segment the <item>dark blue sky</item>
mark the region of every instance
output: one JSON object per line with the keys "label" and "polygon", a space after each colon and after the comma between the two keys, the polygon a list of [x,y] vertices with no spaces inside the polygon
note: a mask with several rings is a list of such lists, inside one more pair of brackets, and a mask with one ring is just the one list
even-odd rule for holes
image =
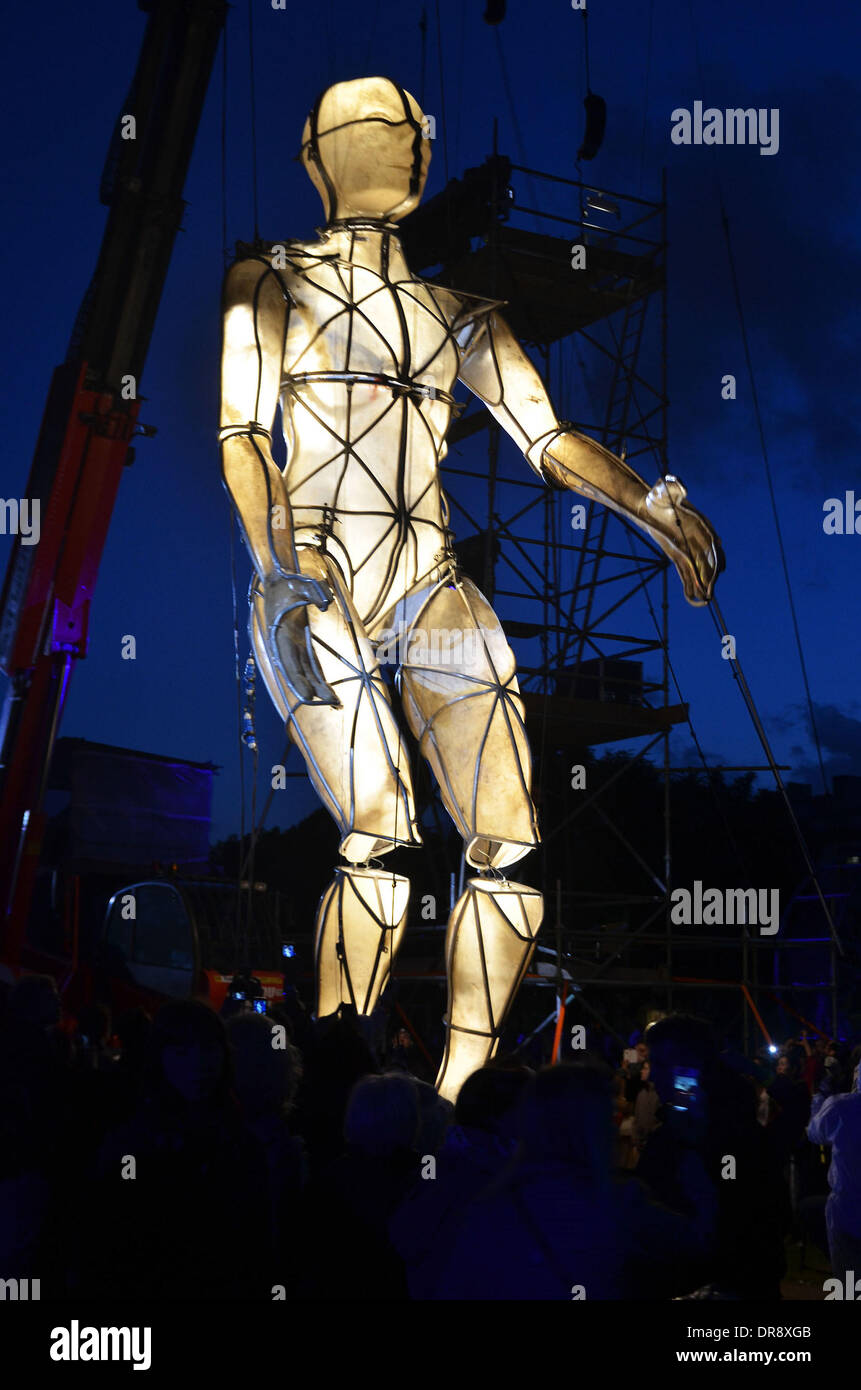
{"label": "dark blue sky", "polygon": [[[802,0],[737,0],[693,6],[702,68],[698,70],[687,0],[655,0],[647,103],[645,97],[650,0],[596,1],[590,10],[591,81],[608,103],[607,137],[587,176],[595,184],[656,197],[664,164],[670,179],[670,463],[721,533],[729,564],[717,594],[777,754],[797,778],[812,777],[813,754],[719,219],[715,177],[723,184],[814,701],[829,771],[861,773],[861,661],[858,613],[861,536],[825,536],[822,502],[861,485],[857,415],[861,92],[855,73],[861,25],[853,5],[811,7]],[[62,733],[223,764],[215,783],[214,835],[239,828],[228,520],[215,446],[221,272],[220,58],[215,70],[187,183],[185,228],[178,238],[142,385],[142,419],[158,428],[123,479],[92,610],[90,655],[76,670]],[[108,142],[134,69],[146,18],[130,0],[88,0],[84,6],[19,6],[5,13],[1,85],[4,138],[1,496],[22,495],[52,367],[63,359],[77,308],[94,266],[105,218],[97,190]],[[500,148],[518,162],[571,177],[582,132],[583,24],[566,0],[514,1],[498,33],[482,22],[483,0],[442,0],[444,122],[434,7],[430,5],[424,106],[439,125],[427,193],[444,186],[443,127],[452,177],[490,152],[493,115],[499,116]],[[421,96],[420,4],[379,0],[360,6],[332,2],[273,11],[268,0],[255,0],[260,232],[273,238],[310,235],[321,220],[316,195],[294,159],[305,114],[320,89],[339,79],[381,72]],[[671,614],[672,658],[703,746],[716,761],[760,763],[763,758],[707,613],[689,609],[674,582]],[[228,20],[228,241],[252,237],[246,4],[241,0]],[[670,112],[700,99],[707,105],[779,108],[780,153],[764,158],[753,148],[678,148],[670,143]],[[317,803],[303,781],[277,794],[270,823],[288,824]],[[257,725],[264,767],[278,760],[284,738],[263,697]],[[555,401],[561,417],[575,418],[587,408],[572,386],[572,399]],[[739,378],[739,400],[721,402],[720,377],[729,371]],[[519,139],[501,75],[498,43],[505,54]],[[137,661],[121,660],[121,638],[137,637]],[[673,756],[691,762],[689,739],[681,733]],[[647,119],[644,166],[640,160],[644,105]],[[0,536],[4,568],[11,541]]]}

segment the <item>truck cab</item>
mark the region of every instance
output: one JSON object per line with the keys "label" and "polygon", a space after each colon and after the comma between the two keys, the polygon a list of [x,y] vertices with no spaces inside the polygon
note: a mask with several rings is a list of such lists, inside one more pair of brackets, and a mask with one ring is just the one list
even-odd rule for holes
{"label": "truck cab", "polygon": [[174,879],[146,879],[126,885],[111,896],[105,915],[96,963],[96,994],[117,1014],[134,1007],[154,1008],[167,999],[203,998],[220,1009],[234,974],[241,970],[259,979],[266,1000],[274,1003],[283,995],[282,946],[274,911],[262,885],[239,891],[236,884],[217,880],[178,878]]}

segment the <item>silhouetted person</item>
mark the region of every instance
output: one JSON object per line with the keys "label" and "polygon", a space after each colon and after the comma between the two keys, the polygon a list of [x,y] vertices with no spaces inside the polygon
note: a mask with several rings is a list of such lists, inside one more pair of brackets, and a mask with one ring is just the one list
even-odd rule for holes
{"label": "silhouetted person", "polygon": [[707,1181],[695,1156],[681,1177],[696,1215],[690,1219],[651,1203],[635,1176],[613,1176],[612,1072],[602,1063],[585,1057],[574,1063],[543,1069],[530,1083],[519,1111],[520,1147],[515,1165],[504,1170],[497,1181],[469,1203],[452,1230],[431,1297],[438,1299],[550,1300],[635,1298],[669,1296],[687,1263],[700,1254],[712,1220]]}
{"label": "silhouetted person", "polygon": [[825,1069],[826,1047],[826,1040],[821,1037],[816,1037],[811,1048],[807,1033],[802,1033],[800,1039],[805,1056],[802,1066],[802,1076],[812,1098],[824,1076]]}
{"label": "silhouetted person", "polygon": [[806,1086],[800,1078],[798,1069],[788,1057],[783,1056],[778,1059],[775,1077],[767,1089],[769,1095],[775,1103],[777,1110],[768,1127],[770,1135],[781,1163],[785,1163],[803,1141],[810,1110],[810,1098]]}
{"label": "silhouetted person", "polygon": [[9,988],[0,1029],[0,1278],[39,1277],[47,1285],[55,1273],[58,1254],[51,1220],[53,1200],[64,1157],[63,1139],[70,1107],[70,1069],[62,1053],[54,1046],[53,1034],[60,1016],[59,1000],[53,978],[33,974],[19,979]]}
{"label": "silhouetted person", "polygon": [[[783,1240],[789,1217],[788,1195],[782,1172],[763,1127],[757,1123],[757,1095],[752,1081],[735,1073],[720,1060],[709,1027],[697,1019],[677,1013],[655,1023],[648,1031],[652,1079],[661,1102],[659,1127],[652,1131],[636,1171],[659,1200],[679,1211],[692,1213],[679,1177],[690,1153],[697,1153],[703,1161],[719,1205],[715,1247],[703,1282],[743,1298],[778,1299],[785,1267]],[[689,1102],[676,1091],[677,1074],[698,1074],[698,1101],[688,1109],[675,1108]]]}
{"label": "silhouetted person", "polygon": [[437,1155],[444,1143],[446,1135],[454,1119],[455,1106],[439,1094],[431,1083],[413,1077],[419,1105],[419,1127],[414,1145],[416,1153],[423,1157]]}
{"label": "silhouetted person", "polygon": [[303,1232],[306,1272],[305,1293],[310,1297],[346,1300],[400,1300],[408,1296],[404,1265],[390,1242],[387,1229],[389,1220],[420,1170],[416,1144],[421,1124],[416,1083],[407,1075],[395,1072],[362,1077],[351,1091],[344,1121],[345,1152],[309,1184]]}
{"label": "silhouetted person", "polygon": [[295,1128],[305,1141],[312,1173],[332,1162],[343,1150],[343,1125],[347,1102],[353,1087],[361,1077],[380,1071],[377,1062],[359,1028],[355,1010],[343,1005],[338,1013],[318,1020],[312,1040],[306,1047],[303,1055],[304,1071],[296,1102]]}
{"label": "silhouetted person", "polygon": [[516,1108],[532,1075],[528,1068],[491,1062],[468,1077],[459,1093],[454,1109],[454,1123],[447,1133],[432,1170],[422,1172],[389,1223],[389,1233],[406,1266],[411,1298],[418,1299],[430,1297],[438,1282],[438,1265],[446,1256],[450,1225],[470,1200],[485,1189],[511,1163],[516,1145]]}
{"label": "silhouetted person", "polygon": [[234,1089],[247,1125],[264,1150],[268,1169],[268,1223],[273,1235],[276,1263],[276,1281],[296,1292],[298,1276],[293,1249],[293,1230],[297,1220],[302,1191],[309,1176],[303,1141],[292,1133],[289,1119],[302,1071],[300,1054],[280,1030],[284,1027],[270,1017],[251,1012],[237,1015],[228,1022],[227,1031],[233,1055]]}
{"label": "silhouetted person", "polygon": [[143,1099],[131,1119],[109,1135],[101,1150],[95,1198],[100,1208],[94,1263],[83,1292],[135,1298],[192,1299],[242,1299],[268,1296],[271,1263],[267,1222],[255,1209],[255,1200],[267,1190],[267,1167],[261,1146],[245,1128],[231,1092],[231,1064],[224,1026],[218,1016],[202,1003],[186,1001],[165,1004],[156,1015],[150,1036]]}

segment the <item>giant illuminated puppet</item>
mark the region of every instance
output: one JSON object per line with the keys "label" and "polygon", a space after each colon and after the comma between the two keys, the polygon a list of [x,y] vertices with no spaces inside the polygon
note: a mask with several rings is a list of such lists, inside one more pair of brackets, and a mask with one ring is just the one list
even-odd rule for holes
{"label": "giant illuminated puppet", "polygon": [[[707,603],[723,562],[718,539],[676,478],[664,477],[650,489],[631,468],[593,440],[560,424],[535,368],[494,304],[413,277],[404,259],[397,225],[420,201],[431,156],[424,117],[416,101],[392,80],[369,78],[335,84],[320,97],[305,124],[300,157],[326,208],[320,240],[259,247],[234,263],[225,280],[220,438],[224,481],[237,510],[254,569],[250,614],[250,641],[269,693],[303,756],[312,782],[340,829],[342,864],[321,901],[315,935],[318,1017],[335,1012],[344,1001],[370,1014],[388,977],[407,917],[409,880],[373,864],[396,847],[421,844],[406,746],[381,669],[394,660],[404,719],[435,775],[444,805],[462,836],[471,876],[449,918],[446,943],[448,994],[445,1050],[436,1086],[448,1099],[494,1053],[504,1019],[528,966],[542,915],[541,893],[504,875],[540,841],[531,792],[531,760],[513,654],[489,602],[457,565],[439,473],[458,379],[481,400],[542,478],[610,507],[645,530],[674,562],[690,603]],[[288,453],[283,473],[273,460],[271,436],[279,403]]]}

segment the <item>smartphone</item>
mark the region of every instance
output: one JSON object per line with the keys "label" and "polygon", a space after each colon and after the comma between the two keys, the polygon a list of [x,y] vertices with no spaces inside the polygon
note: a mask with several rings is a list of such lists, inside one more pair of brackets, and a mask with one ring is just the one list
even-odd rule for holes
{"label": "smartphone", "polygon": [[690,1067],[673,1069],[673,1089],[672,1108],[682,1111],[692,1111],[699,1109],[700,1089],[700,1073],[698,1069]]}
{"label": "smartphone", "polygon": [[253,1007],[254,1011],[261,1014],[265,1014],[267,1011],[267,1001],[264,999],[255,999],[253,1002]]}

